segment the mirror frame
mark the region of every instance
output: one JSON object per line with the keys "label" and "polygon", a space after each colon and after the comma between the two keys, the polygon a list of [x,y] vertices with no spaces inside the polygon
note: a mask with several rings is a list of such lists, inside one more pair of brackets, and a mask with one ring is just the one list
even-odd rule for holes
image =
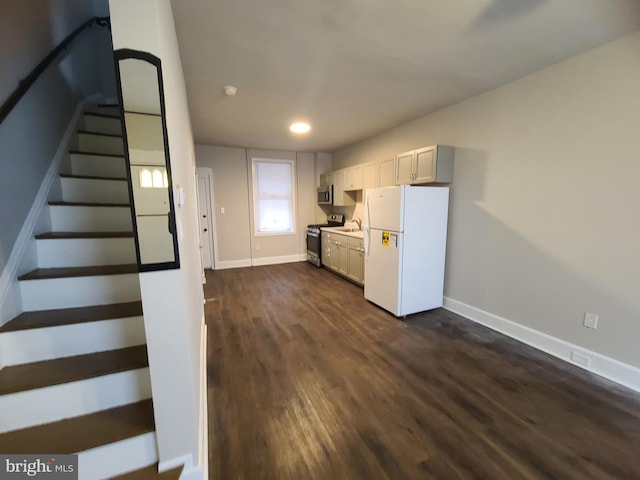
{"label": "mirror frame", "polygon": [[[180,264],[175,212],[172,176],[166,120],[165,100],[161,59],[152,54],[147,52],[129,49],[119,49],[114,51],[114,60],[119,103],[121,107],[120,112],[126,169],[131,210],[132,223],[135,243],[138,272],[148,272],[175,269],[180,269]],[[139,237],[131,171],[131,165],[125,120],[125,113],[121,75],[119,61],[128,59],[135,59],[147,62],[156,68],[159,92],[161,119],[165,159],[168,183],[169,208],[168,217],[169,228],[173,238],[173,247],[174,261],[142,264],[141,259],[140,242]]]}

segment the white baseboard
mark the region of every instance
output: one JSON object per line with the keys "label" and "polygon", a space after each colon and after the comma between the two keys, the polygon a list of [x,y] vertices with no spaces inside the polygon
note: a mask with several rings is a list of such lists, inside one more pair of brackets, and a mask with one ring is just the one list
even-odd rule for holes
{"label": "white baseboard", "polygon": [[307,260],[307,253],[301,254],[269,257],[254,258],[251,260],[252,266],[259,266],[279,264],[298,262]]}
{"label": "white baseboard", "polygon": [[181,456],[175,458],[159,462],[158,467],[158,472],[161,473],[181,467],[184,467],[185,471],[193,469],[193,460],[192,455],[189,454]]}
{"label": "white baseboard", "polygon": [[305,261],[307,260],[307,253],[299,254],[280,256],[268,257],[262,257],[258,258],[226,261],[217,261],[214,269],[218,270],[256,266],[260,266],[290,263]]}
{"label": "white baseboard", "polygon": [[216,262],[215,269],[218,270],[249,267],[252,266],[251,259],[234,260],[226,261],[221,260]]}
{"label": "white baseboard", "polygon": [[38,191],[13,247],[6,264],[0,276],[0,325],[4,324],[22,312],[23,307],[21,301],[20,289],[17,279],[19,268],[30,242],[35,242],[34,231],[37,222],[46,203],[52,184],[56,178],[63,160],[68,152],[68,146],[72,136],[75,132],[80,117],[86,104],[94,100],[96,96],[91,96],[78,104],[59,144],[46,174],[42,181]]}
{"label": "white baseboard", "polygon": [[444,308],[462,316],[547,353],[567,362],[627,387],[640,393],[640,368],[619,361],[522,325],[448,297],[444,297]]}

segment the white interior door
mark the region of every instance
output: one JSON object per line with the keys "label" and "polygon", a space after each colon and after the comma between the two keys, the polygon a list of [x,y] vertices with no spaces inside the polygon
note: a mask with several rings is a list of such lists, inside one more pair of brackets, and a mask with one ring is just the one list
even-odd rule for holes
{"label": "white interior door", "polygon": [[211,269],[215,268],[214,264],[213,245],[213,236],[212,219],[210,176],[206,174],[198,173],[198,209],[200,232],[200,249],[203,268],[207,269]]}

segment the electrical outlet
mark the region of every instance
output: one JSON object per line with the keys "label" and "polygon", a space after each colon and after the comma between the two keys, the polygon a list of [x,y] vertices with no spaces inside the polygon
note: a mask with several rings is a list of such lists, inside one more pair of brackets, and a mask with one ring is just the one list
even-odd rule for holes
{"label": "electrical outlet", "polygon": [[587,312],[585,312],[584,317],[583,324],[586,328],[590,328],[595,330],[597,327],[598,319],[598,315],[593,313]]}

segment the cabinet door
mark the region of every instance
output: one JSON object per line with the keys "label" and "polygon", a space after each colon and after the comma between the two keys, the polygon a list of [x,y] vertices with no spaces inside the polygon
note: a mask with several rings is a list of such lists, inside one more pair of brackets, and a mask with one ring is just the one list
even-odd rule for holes
{"label": "cabinet door", "polygon": [[353,190],[353,170],[352,168],[348,168],[344,170],[344,191]]}
{"label": "cabinet door", "polygon": [[415,151],[415,166],[414,171],[415,175],[413,181],[410,183],[429,183],[435,181],[436,168],[435,159],[435,147],[427,147]]}
{"label": "cabinet door", "polygon": [[396,184],[395,158],[391,158],[386,160],[380,161],[378,165],[378,177],[379,179],[378,186],[383,187],[388,186],[392,186]]}
{"label": "cabinet door", "polygon": [[334,200],[333,204],[336,206],[344,206],[344,170],[333,171],[333,178],[334,186],[333,190]]}
{"label": "cabinet door", "polygon": [[326,232],[321,232],[321,261],[323,265],[330,266],[331,250],[331,238],[330,233]]}
{"label": "cabinet door", "polygon": [[359,281],[359,252],[356,246],[349,246],[348,251],[348,277],[355,281]]}
{"label": "cabinet door", "polygon": [[334,196],[333,203],[334,206],[350,206],[355,204],[355,201],[353,197],[345,193],[345,170],[339,170],[334,172],[333,173]]}
{"label": "cabinet door", "polygon": [[348,251],[349,251],[346,241],[341,241],[338,246],[338,271],[344,275],[348,275],[348,270],[349,266],[348,261]]}
{"label": "cabinet door", "polygon": [[330,246],[330,260],[328,266],[332,269],[338,271],[339,269],[339,243],[336,235],[331,235]]}
{"label": "cabinet door", "polygon": [[395,183],[396,185],[407,184],[413,183],[414,173],[414,151],[410,151],[402,154],[397,155],[396,160],[396,174]]}
{"label": "cabinet door", "polygon": [[363,191],[370,188],[374,188],[378,187],[378,167],[376,163],[369,163],[364,165],[363,182]]}
{"label": "cabinet door", "polygon": [[363,285],[364,273],[364,260],[362,248],[355,246],[350,245],[348,253],[348,277],[358,283]]}
{"label": "cabinet door", "polygon": [[352,177],[351,190],[362,190],[363,186],[363,165],[358,165],[351,168],[352,173]]}

